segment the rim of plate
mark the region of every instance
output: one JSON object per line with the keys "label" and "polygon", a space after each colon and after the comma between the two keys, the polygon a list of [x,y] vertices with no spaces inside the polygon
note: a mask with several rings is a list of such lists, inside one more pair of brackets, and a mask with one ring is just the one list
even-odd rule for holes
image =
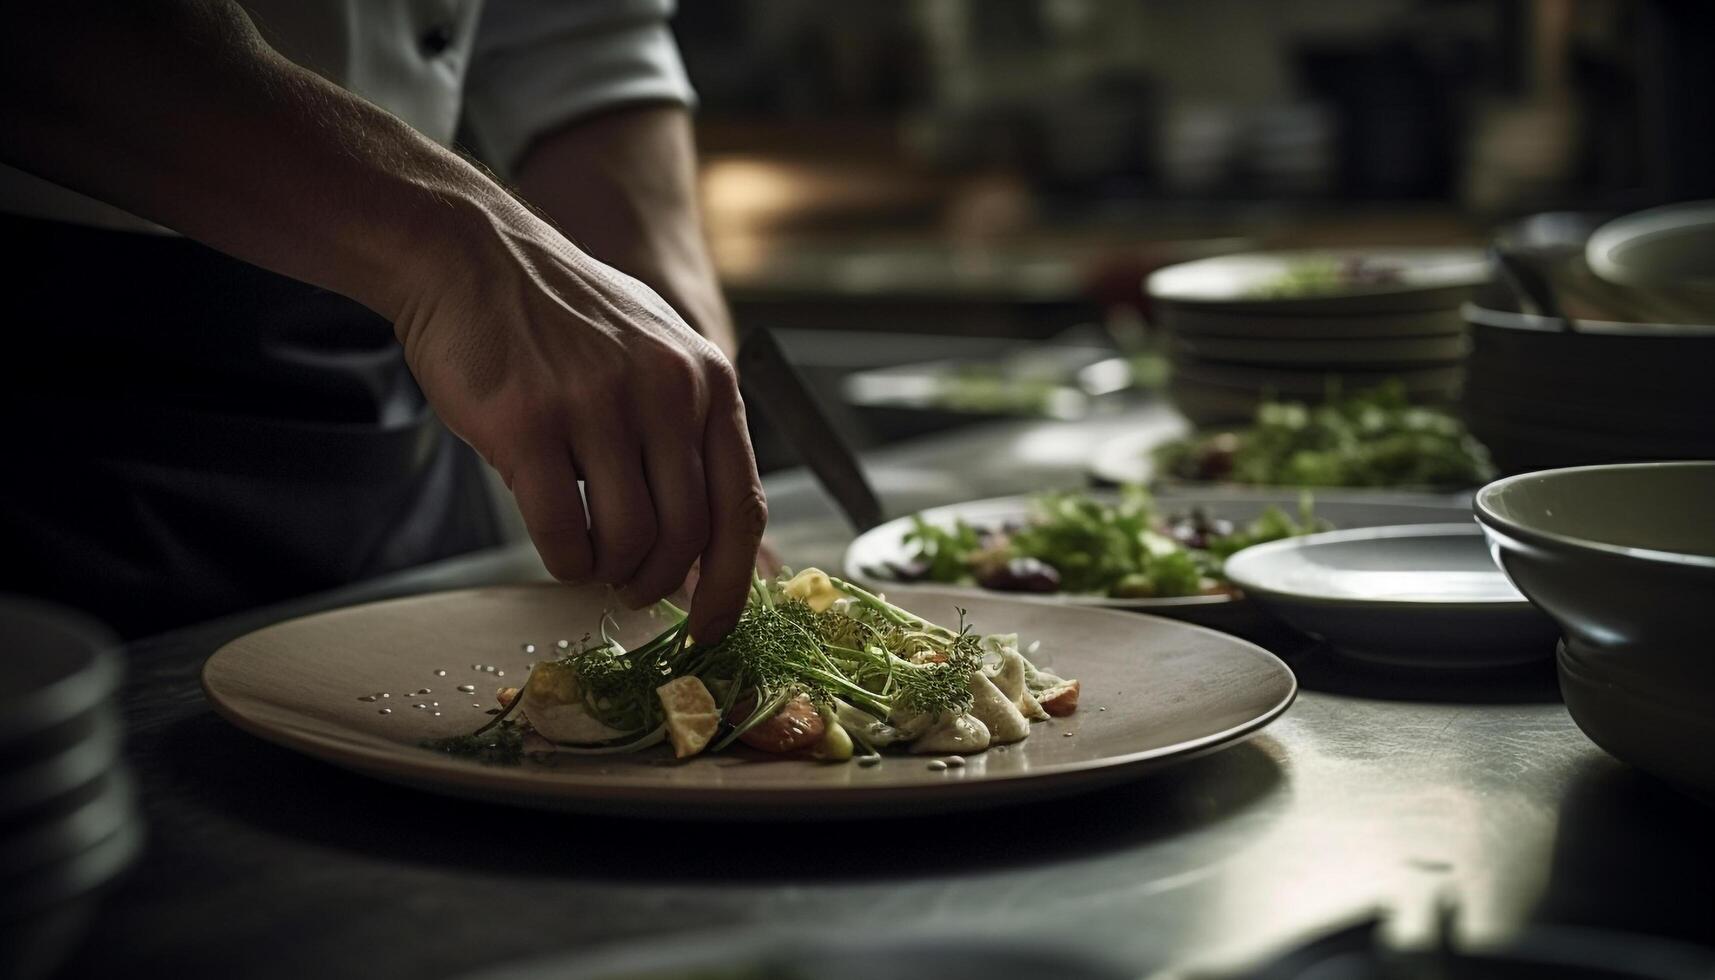
{"label": "rim of plate", "polygon": [[[1479,285],[1489,277],[1488,261],[1480,249],[1456,246],[1425,246],[1421,247],[1329,247],[1251,251],[1192,260],[1157,269],[1145,278],[1145,292],[1153,299],[1188,305],[1239,305],[1276,303],[1287,305],[1303,301],[1386,296]],[[1220,271],[1232,267],[1289,266],[1292,262],[1325,258],[1340,260],[1355,258],[1398,263],[1403,277],[1401,281],[1376,283],[1343,284],[1336,290],[1283,297],[1250,297],[1210,288],[1207,281],[1228,279],[1232,274]]]}
{"label": "rim of plate", "polygon": [[457,975],[457,980],[638,980],[643,978],[734,975],[722,968],[756,966],[771,967],[781,962],[853,957],[884,967],[904,954],[929,955],[948,960],[988,957],[997,961],[1029,955],[1041,961],[1063,956],[1080,978],[1130,977],[1136,973],[1105,953],[1094,953],[1063,935],[1036,926],[995,935],[968,924],[951,927],[944,923],[896,923],[876,928],[840,928],[767,922],[736,926],[708,927],[658,938],[629,937],[583,949],[537,953]]}
{"label": "rim of plate", "polygon": [[124,664],[116,650],[119,641],[100,623],[82,612],[57,604],[23,596],[0,596],[0,614],[23,617],[23,622],[43,626],[77,642],[77,661],[60,675],[18,700],[0,720],[0,742],[27,736],[68,721],[94,709],[113,696],[124,678]]}
{"label": "rim of plate", "polygon": [[[1617,260],[1616,253],[1624,247],[1670,237],[1699,229],[1706,231],[1715,223],[1715,200],[1695,200],[1668,204],[1620,216],[1605,223],[1592,232],[1586,243],[1584,254],[1587,264],[1601,277],[1612,282],[1642,286],[1660,286],[1669,284],[1640,273],[1639,267]],[[1704,290],[1715,289],[1715,276],[1688,276],[1678,281],[1679,285]]]}
{"label": "rim of plate", "polygon": [[1087,460],[1086,469],[1096,477],[1116,484],[1147,483],[1156,477],[1155,468],[1148,451],[1163,443],[1159,433],[1143,430],[1117,434],[1098,443]]}
{"label": "rim of plate", "polygon": [[[1227,560],[1226,569],[1230,580],[1248,594],[1269,598],[1287,599],[1302,605],[1373,608],[1508,612],[1535,607],[1521,595],[1516,598],[1464,599],[1442,601],[1430,599],[1347,596],[1332,596],[1260,585],[1244,574],[1244,566],[1266,558],[1276,552],[1309,548],[1319,545],[1380,538],[1467,537],[1485,538],[1485,531],[1474,523],[1470,525],[1448,523],[1386,526],[1337,530],[1263,543],[1243,550]],[[1504,578],[1506,574],[1497,566],[1494,573]]]}
{"label": "rim of plate", "polygon": [[1492,482],[1478,490],[1473,504],[1477,520],[1483,525],[1540,546],[1570,548],[1582,551],[1591,551],[1616,557],[1682,568],[1715,569],[1715,557],[1656,549],[1618,545],[1532,528],[1500,515],[1489,506],[1489,500],[1504,489],[1518,482],[1552,475],[1590,471],[1641,470],[1672,468],[1715,469],[1715,460],[1680,460],[1674,461],[1597,464],[1540,470],[1508,476]]}
{"label": "rim of plate", "polygon": [[1698,338],[1715,336],[1715,323],[1666,323],[1577,319],[1576,329],[1568,330],[1565,321],[1558,318],[1513,311],[1499,310],[1468,302],[1460,307],[1468,323],[1498,330],[1540,334],[1588,335],[1627,338],[1660,337],[1670,339]]}

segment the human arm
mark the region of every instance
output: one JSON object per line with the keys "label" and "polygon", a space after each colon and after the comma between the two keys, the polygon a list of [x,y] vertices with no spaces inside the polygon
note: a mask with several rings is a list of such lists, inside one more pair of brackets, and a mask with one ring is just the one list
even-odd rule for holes
{"label": "human arm", "polygon": [[[766,513],[730,365],[653,291],[579,250],[470,164],[379,109],[275,54],[231,0],[81,1],[20,6],[0,44],[0,154],[7,162],[129,210],[252,263],[348,295],[392,320],[414,374],[444,421],[494,465],[511,486],[545,564],[560,578],[611,581],[635,604],[668,593],[700,554],[704,572],[692,610],[693,634],[708,640],[725,631],[740,611]],[[587,481],[589,515],[576,488],[580,475]]]}

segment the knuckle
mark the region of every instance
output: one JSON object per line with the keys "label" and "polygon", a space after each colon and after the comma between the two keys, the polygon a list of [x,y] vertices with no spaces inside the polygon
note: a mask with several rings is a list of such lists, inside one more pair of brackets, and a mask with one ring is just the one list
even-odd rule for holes
{"label": "knuckle", "polygon": [[626,578],[641,564],[655,543],[657,531],[654,519],[648,516],[638,516],[612,527],[604,527],[597,534],[598,543],[594,574],[599,580],[613,582]]}
{"label": "knuckle", "polygon": [[694,560],[706,550],[712,539],[712,530],[705,511],[696,521],[688,522],[683,532],[683,555],[687,564]]}
{"label": "knuckle", "polygon": [[753,487],[735,503],[729,512],[737,527],[748,533],[760,536],[767,526],[769,515],[767,500],[760,488]]}
{"label": "knuckle", "polygon": [[693,527],[689,527],[675,535],[673,540],[666,543],[662,549],[664,564],[681,575],[706,549],[710,541],[710,535],[706,524]]}
{"label": "knuckle", "polygon": [[625,589],[626,598],[638,607],[648,605],[672,593],[684,577],[684,567],[676,574],[664,566],[638,575]]}
{"label": "knuckle", "polygon": [[473,447],[488,466],[495,471],[508,491],[514,491],[517,474],[516,452],[510,444],[485,441],[481,443],[472,443]]}
{"label": "knuckle", "polygon": [[703,374],[712,390],[725,395],[736,395],[739,387],[736,369],[725,357],[712,348],[705,356],[703,364]]}
{"label": "knuckle", "polygon": [[660,382],[678,391],[693,392],[702,387],[704,383],[704,373],[696,358],[688,352],[669,348],[662,351],[658,357],[655,370]]}
{"label": "knuckle", "polygon": [[591,577],[592,563],[586,529],[575,517],[556,508],[548,513],[526,514],[526,522],[533,542],[546,570],[557,580],[574,584],[586,581]]}
{"label": "knuckle", "polygon": [[676,525],[671,532],[662,534],[655,543],[655,547],[635,574],[630,590],[645,601],[653,601],[672,592],[683,583],[690,568],[706,549],[710,540],[710,531],[705,518]]}
{"label": "knuckle", "polygon": [[534,391],[518,396],[510,413],[517,432],[544,435],[556,433],[562,429],[565,417],[565,409],[561,399],[556,393],[545,391]]}
{"label": "knuckle", "polygon": [[576,584],[586,581],[591,577],[592,569],[589,556],[581,554],[570,554],[560,551],[549,550],[540,552],[545,568],[555,579],[565,583]]}
{"label": "knuckle", "polygon": [[639,402],[639,407],[647,417],[660,425],[670,417],[674,419],[669,425],[696,427],[707,401],[709,387],[699,361],[687,352],[675,349],[665,349],[651,358],[647,373],[645,393]]}

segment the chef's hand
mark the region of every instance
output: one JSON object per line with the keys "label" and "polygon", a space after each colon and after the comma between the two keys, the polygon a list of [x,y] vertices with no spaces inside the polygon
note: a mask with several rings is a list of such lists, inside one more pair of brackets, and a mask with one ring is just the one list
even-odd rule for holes
{"label": "chef's hand", "polygon": [[[10,30],[0,33],[0,159],[163,224],[246,261],[356,299],[393,321],[413,371],[441,417],[497,467],[514,491],[543,561],[561,579],[613,582],[632,603],[645,604],[677,587],[700,555],[703,581],[692,603],[692,635],[710,641],[725,633],[741,611],[766,513],[732,370],[716,348],[693,332],[655,292],[582,253],[475,167],[382,110],[282,56],[268,45],[239,4],[228,0],[87,0],[8,9]],[[623,172],[657,159],[656,142],[627,144],[637,152],[612,161]],[[678,155],[675,187],[692,187],[689,149]],[[648,239],[688,247],[689,227]],[[621,209],[610,207],[591,220],[600,226]],[[586,482],[589,512],[579,496],[578,479]],[[688,128],[673,136],[689,148]]]}
{"label": "chef's hand", "polygon": [[733,368],[715,345],[697,334],[648,286],[590,258],[526,208],[498,205],[475,221],[466,244],[426,274],[395,325],[412,371],[443,421],[493,465],[513,492],[535,545],[549,571],[561,580],[610,582],[631,606],[646,605],[677,589],[700,556],[701,574],[690,612],[691,634],[704,643],[719,639],[734,625],[744,605],[767,513]]}

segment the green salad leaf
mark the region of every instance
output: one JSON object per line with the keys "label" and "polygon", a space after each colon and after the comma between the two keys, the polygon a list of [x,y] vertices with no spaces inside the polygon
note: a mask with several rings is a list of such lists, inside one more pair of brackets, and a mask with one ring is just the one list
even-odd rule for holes
{"label": "green salad leaf", "polygon": [[1228,529],[1204,515],[1162,515],[1146,488],[1127,485],[1113,500],[1078,492],[1045,493],[1034,498],[1032,516],[1019,527],[980,530],[961,520],[949,528],[936,527],[918,516],[905,540],[914,547],[918,578],[945,583],[973,582],[990,588],[1015,589],[1009,578],[1020,559],[1050,569],[1057,583],[1056,591],[1132,598],[1189,596],[1221,590],[1223,561],[1239,549],[1262,542],[1326,529],[1329,525],[1314,518],[1306,495],[1297,519],[1272,506],[1248,524]]}
{"label": "green salad leaf", "polygon": [[1199,434],[1161,446],[1154,454],[1158,470],[1183,479],[1224,481],[1263,486],[1332,487],[1464,487],[1487,482],[1496,473],[1486,448],[1466,431],[1462,423],[1441,410],[1411,405],[1398,381],[1312,407],[1302,402],[1270,401],[1259,406],[1252,426],[1235,431]]}

